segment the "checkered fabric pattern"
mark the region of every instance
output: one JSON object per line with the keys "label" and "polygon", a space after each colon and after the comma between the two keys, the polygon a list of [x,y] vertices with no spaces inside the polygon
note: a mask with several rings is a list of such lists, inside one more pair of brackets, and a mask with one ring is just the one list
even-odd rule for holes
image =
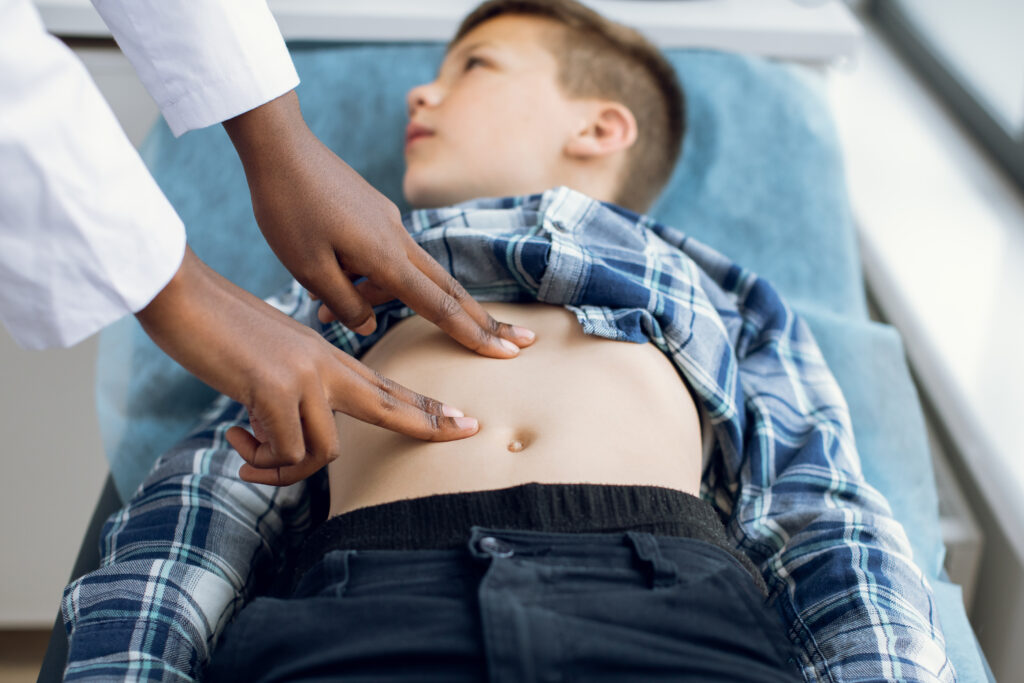
{"label": "checkered fabric pattern", "polygon": [[[863,479],[846,403],[809,330],[767,282],[681,232],[563,187],[535,196],[476,201],[450,208],[412,212],[405,223],[418,242],[481,301],[539,301],[563,306],[574,313],[586,333],[620,341],[655,344],[672,361],[693,392],[714,433],[714,448],[703,472],[701,495],[721,512],[731,539],[761,569],[771,600],[799,653],[806,681],[954,681],[929,583],[911,558],[910,544],[884,498]],[[236,478],[242,461],[223,438],[229,426],[249,424],[243,407],[223,397],[212,406],[195,432],[161,459],[128,505],[105,524],[102,541],[103,567],[66,587],[62,608],[71,643],[67,679],[192,680],[198,678],[220,631],[246,601],[273,580],[277,561],[312,525],[310,489],[322,489],[323,477],[280,489],[248,484]],[[314,303],[296,282],[272,304],[315,329],[344,351],[358,356],[411,311],[396,301],[378,308],[378,331],[364,338],[337,324],[319,324]]]}

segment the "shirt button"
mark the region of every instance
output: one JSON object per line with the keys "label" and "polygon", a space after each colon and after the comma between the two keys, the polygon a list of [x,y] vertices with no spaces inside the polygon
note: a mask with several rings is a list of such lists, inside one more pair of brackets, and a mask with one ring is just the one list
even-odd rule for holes
{"label": "shirt button", "polygon": [[480,550],[495,557],[502,558],[510,557],[515,553],[510,545],[501,540],[491,536],[487,536],[480,539],[478,543]]}

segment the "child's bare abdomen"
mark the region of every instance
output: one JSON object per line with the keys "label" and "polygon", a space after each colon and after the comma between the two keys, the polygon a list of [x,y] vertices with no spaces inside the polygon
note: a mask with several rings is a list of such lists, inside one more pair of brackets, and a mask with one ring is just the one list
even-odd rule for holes
{"label": "child's bare abdomen", "polygon": [[467,439],[449,442],[424,442],[338,415],[337,419],[343,455],[329,466],[332,515],[370,505],[435,494],[503,488],[529,482],[631,484],[664,486],[696,494],[700,480],[701,450],[699,418],[694,402],[671,362],[651,344],[616,342],[584,335],[574,315],[563,308],[541,304],[484,304],[494,318],[529,327],[537,333],[537,341],[513,360],[488,359],[466,350],[422,318],[413,317],[392,328],[362,359],[367,365],[406,387],[458,407],[481,422],[479,433]]}

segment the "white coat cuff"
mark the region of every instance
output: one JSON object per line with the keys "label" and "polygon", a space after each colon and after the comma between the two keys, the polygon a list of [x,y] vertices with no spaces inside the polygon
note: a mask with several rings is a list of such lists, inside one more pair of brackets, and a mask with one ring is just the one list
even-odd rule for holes
{"label": "white coat cuff", "polygon": [[295,88],[300,82],[276,22],[265,2],[257,0],[93,0],[94,4],[161,111],[175,135],[221,122],[255,108]]}
{"label": "white coat cuff", "polygon": [[222,122],[258,107],[296,88],[299,80],[290,58],[286,53],[285,60],[267,66],[259,76],[230,83],[218,83],[198,84],[183,98],[163,106],[162,113],[172,132],[177,137],[190,130],[202,128]]}

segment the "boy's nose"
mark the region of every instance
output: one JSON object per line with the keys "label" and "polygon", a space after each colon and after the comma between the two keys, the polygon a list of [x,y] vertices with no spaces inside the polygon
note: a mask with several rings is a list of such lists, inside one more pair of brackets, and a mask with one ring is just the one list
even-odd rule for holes
{"label": "boy's nose", "polygon": [[434,83],[427,83],[415,87],[410,90],[407,95],[407,103],[409,116],[412,117],[419,108],[436,106],[441,100],[440,88]]}

